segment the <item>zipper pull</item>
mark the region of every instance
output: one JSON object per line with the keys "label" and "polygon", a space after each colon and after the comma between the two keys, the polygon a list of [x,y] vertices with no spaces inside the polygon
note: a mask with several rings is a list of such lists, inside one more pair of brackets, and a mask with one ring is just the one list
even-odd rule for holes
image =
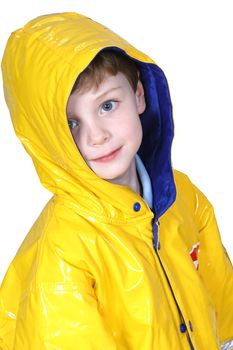
{"label": "zipper pull", "polygon": [[159,220],[155,219],[153,225],[153,246],[155,250],[159,250],[160,248],[160,244],[158,240],[159,228],[160,223]]}

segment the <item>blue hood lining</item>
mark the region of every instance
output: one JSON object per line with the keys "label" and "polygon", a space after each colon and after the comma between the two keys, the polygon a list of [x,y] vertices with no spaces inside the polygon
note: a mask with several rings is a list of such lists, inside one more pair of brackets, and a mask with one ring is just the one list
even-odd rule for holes
{"label": "blue hood lining", "polygon": [[[169,90],[166,78],[162,70],[156,64],[141,62],[131,57],[135,62],[140,72],[140,78],[144,87],[146,102],[146,110],[141,116],[141,120],[143,131],[143,139],[138,153],[151,179],[153,195],[153,210],[157,219],[170,207],[175,200],[176,196],[176,192],[171,161],[171,149],[174,132],[174,126],[172,114],[172,107]],[[127,55],[123,50],[116,47],[111,47],[112,50],[119,51],[123,54]]]}

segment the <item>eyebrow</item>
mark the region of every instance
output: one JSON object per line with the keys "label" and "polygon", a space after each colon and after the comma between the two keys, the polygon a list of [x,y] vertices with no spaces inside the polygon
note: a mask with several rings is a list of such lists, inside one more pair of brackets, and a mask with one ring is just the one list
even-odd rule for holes
{"label": "eyebrow", "polygon": [[97,95],[96,100],[98,100],[102,98],[109,93],[115,90],[121,89],[123,87],[121,86],[117,86],[119,87],[114,87],[104,92],[98,96]]}
{"label": "eyebrow", "polygon": [[[97,96],[95,100],[97,101],[101,99],[106,95],[112,92],[113,91],[117,90],[122,88],[122,86],[117,86],[119,87],[114,87],[104,92],[98,96]],[[76,118],[76,115],[73,114],[68,112],[67,110],[66,115],[67,113],[67,118]]]}

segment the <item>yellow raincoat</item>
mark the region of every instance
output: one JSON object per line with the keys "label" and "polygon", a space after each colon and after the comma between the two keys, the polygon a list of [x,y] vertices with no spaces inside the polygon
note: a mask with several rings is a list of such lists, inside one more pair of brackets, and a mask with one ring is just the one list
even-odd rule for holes
{"label": "yellow raincoat", "polygon": [[[150,58],[137,50],[110,30],[86,17],[73,13],[64,13],[39,17],[13,33],[8,41],[2,63],[5,96],[17,135],[32,159],[42,184],[54,194],[24,240],[8,270],[2,284],[0,298],[0,350],[7,350],[152,350],[186,350],[190,349],[203,350],[230,349],[233,336],[233,274],[231,264],[222,246],[212,206],[205,197],[190,181],[187,176],[174,170],[171,165],[171,146],[173,135],[172,111],[168,87],[163,72]],[[141,118],[144,136],[139,153],[152,182],[154,203],[152,211],[143,198],[126,187],[112,184],[97,177],[84,162],[73,140],[66,120],[66,103],[75,80],[100,50],[108,47],[129,55],[137,63],[146,94],[147,108]]]}

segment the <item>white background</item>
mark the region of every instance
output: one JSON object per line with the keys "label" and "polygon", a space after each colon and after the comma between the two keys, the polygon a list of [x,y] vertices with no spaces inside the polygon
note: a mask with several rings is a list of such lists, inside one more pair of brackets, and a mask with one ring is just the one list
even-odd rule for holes
{"label": "white background", "polygon": [[[233,161],[232,157],[233,145],[233,102],[232,94],[233,68],[233,19],[232,1],[184,0],[133,0],[120,0],[116,1],[102,0],[85,0],[81,1],[61,0],[6,0],[0,4],[0,56],[2,56],[6,41],[11,32],[25,24],[29,20],[42,14],[73,11],[82,13],[107,26],[153,58],[164,71],[168,80],[173,104],[176,134],[173,145],[173,163],[174,167],[188,174],[191,179],[207,196],[214,206],[223,242],[232,260],[233,257],[233,231],[232,227],[233,207],[232,203],[233,193]],[[19,245],[51,195],[40,184],[30,159],[14,134],[8,111],[5,105],[1,82],[0,89],[0,281],[3,276]]]}

